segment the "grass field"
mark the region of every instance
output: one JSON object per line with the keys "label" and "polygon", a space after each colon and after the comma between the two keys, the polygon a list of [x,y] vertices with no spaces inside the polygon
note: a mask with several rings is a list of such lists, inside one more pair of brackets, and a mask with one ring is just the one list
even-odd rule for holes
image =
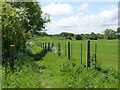
{"label": "grass field", "polygon": [[[15,61],[15,72],[13,73],[8,70],[5,79],[5,67],[3,67],[2,83],[2,87],[5,88],[118,88],[118,79],[117,64],[118,66],[117,60],[118,60],[117,56],[118,52],[117,51],[118,49],[117,40],[112,40],[106,41],[108,40],[91,41],[91,67],[87,68],[86,65],[86,45],[87,41],[66,40],[61,38],[53,38],[46,37],[42,38],[28,40],[33,43],[28,44],[26,49],[27,53],[24,55],[20,54]],[[58,56],[58,53],[54,51],[42,51],[44,50],[40,46],[32,42],[50,42],[50,43],[54,42],[56,49],[57,47],[57,43],[60,42],[61,46],[61,56]],[[66,57],[64,52],[65,48],[65,45],[68,41],[72,43],[72,58],[70,61],[67,56]],[[97,53],[97,66],[95,70],[94,66],[94,56],[93,58],[94,50],[94,46],[96,42],[98,44]],[[81,65],[80,56],[81,52],[80,54],[81,47],[80,49],[81,42],[83,45],[83,62]],[[114,67],[112,68],[109,67]]]}
{"label": "grass field", "polygon": [[[95,43],[97,43],[97,62],[98,62],[103,65],[105,66],[112,67],[117,70],[118,70],[118,40],[91,40],[90,46],[91,56],[92,57],[94,57],[95,49]],[[65,39],[61,40],[63,39],[61,38],[54,39],[56,38],[43,37],[45,38],[40,38],[39,40],[39,38],[34,40],[30,40],[30,41],[37,42],[42,42],[46,43],[44,42],[48,43],[48,42],[52,43],[52,42],[54,43],[56,48],[58,47],[58,43],[59,41],[61,45],[60,48],[61,46],[61,51],[62,55],[65,55],[65,44],[67,45],[68,42],[71,42],[72,46],[72,50],[71,55],[72,53],[71,60],[73,59],[77,59],[75,60],[78,61],[79,64],[81,61],[81,42],[82,44],[82,60],[85,61],[86,61],[86,55],[87,51],[86,53],[87,45],[87,40],[82,41],[80,40],[81,41],[77,40],[63,40]],[[67,47],[66,52],[68,49]]]}

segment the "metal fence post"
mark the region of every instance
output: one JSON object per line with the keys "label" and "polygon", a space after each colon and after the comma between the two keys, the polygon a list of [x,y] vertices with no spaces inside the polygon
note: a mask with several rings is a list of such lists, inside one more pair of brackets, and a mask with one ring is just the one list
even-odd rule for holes
{"label": "metal fence post", "polygon": [[82,42],[81,44],[81,65],[82,63]]}
{"label": "metal fence post", "polygon": [[73,59],[72,56],[72,42],[71,45],[71,59]]}
{"label": "metal fence post", "polygon": [[41,49],[42,47],[42,41],[41,43]]}
{"label": "metal fence post", "polygon": [[68,42],[68,58],[70,61],[70,42]]}
{"label": "metal fence post", "polygon": [[44,42],[43,44],[43,51],[44,49]]}
{"label": "metal fence post", "polygon": [[87,44],[87,65],[85,66],[90,67],[90,41],[88,41]]}
{"label": "metal fence post", "polygon": [[45,42],[45,51],[47,51],[47,44]]}
{"label": "metal fence post", "polygon": [[66,55],[66,43],[65,45],[65,57]]}
{"label": "metal fence post", "polygon": [[48,41],[48,51],[50,51],[50,43]]}
{"label": "metal fence post", "polygon": [[97,42],[95,45],[95,69],[96,67],[96,58],[97,46]]}
{"label": "metal fence post", "polygon": [[60,43],[58,41],[58,56],[60,56]]}

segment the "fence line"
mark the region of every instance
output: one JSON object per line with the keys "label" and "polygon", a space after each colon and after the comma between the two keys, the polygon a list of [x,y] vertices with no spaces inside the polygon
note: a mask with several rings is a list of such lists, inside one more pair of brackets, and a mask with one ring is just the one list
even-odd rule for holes
{"label": "fence line", "polygon": [[[107,52],[101,52],[99,53],[98,51],[97,54],[102,54],[102,55],[109,55],[109,56],[113,56],[113,57],[120,57],[120,56],[117,55],[106,54]],[[79,51],[80,52],[80,50],[72,48],[72,51]],[[41,43],[41,47],[44,47],[44,43]],[[95,52],[95,50],[92,50],[91,52]],[[82,52],[87,52],[87,51],[84,51],[82,50]],[[54,48],[54,44],[52,43]],[[101,43],[97,43],[97,45]],[[34,44],[37,44],[34,42]],[[78,43],[78,42],[77,42]],[[66,45],[66,44],[65,45]],[[65,46],[66,47],[66,46]],[[44,48],[43,48],[44,49]]]}
{"label": "fence line", "polygon": [[[66,55],[64,56],[68,56],[69,61],[71,58],[71,60],[75,57],[75,58],[81,56],[79,57],[82,57],[77,59],[81,59],[81,63],[82,65],[82,60],[83,54],[84,56],[87,60],[86,66],[89,67],[90,67],[90,57],[94,55],[93,54],[95,55],[95,67],[96,69],[97,58],[100,58],[102,54],[103,55],[106,55],[114,57],[120,57],[116,55],[106,54],[108,52],[104,53],[106,52],[99,52],[99,50],[97,50],[97,44],[98,46],[101,45],[99,46],[104,45],[118,45],[116,44],[112,44],[98,43],[97,42],[93,43],[91,43],[93,42],[89,43],[89,46],[86,42],[85,44],[80,42],[79,41],[79,45],[78,42],[77,42],[73,44],[71,42],[71,45],[69,41],[68,44],[68,46],[66,44],[62,45],[61,43],[61,47],[63,50],[60,49],[60,43],[59,41],[57,45],[55,42],[55,46],[53,42],[51,46],[52,48],[55,47],[56,47],[58,51],[56,52],[58,52],[58,56],[60,56],[64,54]],[[41,47],[43,47],[43,51],[45,49],[46,51],[46,45],[47,47],[46,43],[41,44],[40,42]],[[78,47],[78,50],[76,47],[76,49],[72,47],[77,43],[79,48],[80,46],[81,44],[81,46],[80,50]],[[74,55],[74,54],[77,50],[79,52],[79,56],[75,56]],[[48,43],[48,50],[49,52],[50,44],[50,43]],[[82,47],[82,46],[86,45],[84,46],[88,45],[88,48],[83,47],[85,48]],[[91,46],[95,48],[91,48],[90,49],[90,45],[93,45]],[[87,54],[87,58],[85,57]],[[36,44],[35,42],[34,44]],[[68,49],[66,48],[68,47]],[[91,56],[90,54],[91,52]],[[86,50],[83,50],[84,49]]]}

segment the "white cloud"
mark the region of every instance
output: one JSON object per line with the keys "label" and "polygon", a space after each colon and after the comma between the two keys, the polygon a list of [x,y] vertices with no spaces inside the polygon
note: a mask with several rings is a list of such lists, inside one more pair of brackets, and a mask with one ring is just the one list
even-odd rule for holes
{"label": "white cloud", "polygon": [[83,11],[88,7],[88,3],[83,3],[85,4],[80,5],[80,7],[78,7],[77,11]]}
{"label": "white cloud", "polygon": [[72,12],[73,9],[71,5],[69,4],[58,4],[52,3],[42,8],[43,12],[46,13],[50,14],[52,17],[55,16],[61,16],[66,15]]}
{"label": "white cloud", "polygon": [[110,28],[116,30],[118,26],[118,8],[116,7],[111,7],[111,8],[104,10],[97,14],[93,14],[88,16],[81,12],[79,13],[75,16],[67,17],[69,18],[64,18],[60,20],[57,22],[52,22],[52,24],[49,24],[49,27],[47,33],[50,33],[51,34],[65,32],[65,31],[67,32],[76,33],[74,34],[81,33],[89,33],[93,32],[98,33],[102,33],[106,28]]}

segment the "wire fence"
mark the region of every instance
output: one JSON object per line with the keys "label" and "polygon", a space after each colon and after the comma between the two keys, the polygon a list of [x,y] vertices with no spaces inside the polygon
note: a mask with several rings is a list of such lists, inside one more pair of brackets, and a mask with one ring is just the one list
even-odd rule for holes
{"label": "wire fence", "polygon": [[[39,42],[39,44],[44,50],[45,46],[44,44],[43,46],[43,43],[47,43],[47,47],[48,47],[48,43],[49,43],[51,50],[53,46],[55,48],[57,53],[58,53],[58,56],[64,56],[71,60],[79,60],[82,64],[81,58],[84,61],[88,60],[87,59],[87,42],[70,42],[70,47],[68,46],[68,42],[64,42],[60,41],[62,42]],[[117,44],[111,43],[102,43],[92,42],[91,40],[90,45],[90,58],[93,57],[95,57],[95,50],[96,52],[96,61],[102,63],[102,64],[106,64],[106,63],[110,66],[117,65],[118,63],[118,44],[116,43]],[[95,47],[96,43],[97,45],[96,50]]]}

